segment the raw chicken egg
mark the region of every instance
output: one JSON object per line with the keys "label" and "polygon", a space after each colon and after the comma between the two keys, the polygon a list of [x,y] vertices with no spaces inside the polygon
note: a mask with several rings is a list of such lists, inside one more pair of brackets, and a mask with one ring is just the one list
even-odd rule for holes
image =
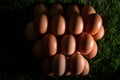
{"label": "raw chicken egg", "polygon": [[47,55],[52,56],[56,54],[57,50],[57,41],[56,37],[52,34],[48,34],[44,36],[43,41],[43,46],[44,50]]}

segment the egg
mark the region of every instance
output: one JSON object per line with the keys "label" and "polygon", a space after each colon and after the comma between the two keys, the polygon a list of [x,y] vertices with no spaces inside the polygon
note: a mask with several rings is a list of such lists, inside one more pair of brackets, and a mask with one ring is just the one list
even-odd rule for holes
{"label": "egg", "polygon": [[64,12],[63,8],[60,4],[56,3],[57,4],[52,5],[50,11],[50,15],[52,16],[59,15],[63,15]]}
{"label": "egg", "polygon": [[95,13],[94,13],[92,14],[91,14],[88,16],[85,28],[86,32],[87,32],[92,35],[94,35],[100,30],[102,23],[102,19],[100,15]]}
{"label": "egg", "polygon": [[85,66],[83,72],[79,75],[86,76],[88,75],[90,70],[90,66],[86,58],[85,61]]}
{"label": "egg", "polygon": [[93,37],[89,34],[85,32],[83,33],[79,36],[79,37],[77,41],[78,45],[77,46],[77,50],[80,51],[81,54],[85,55],[91,52],[94,46],[94,41]]}
{"label": "egg", "polygon": [[34,13],[35,17],[40,16],[42,14],[47,14],[47,9],[44,4],[37,4],[34,10]]}
{"label": "egg", "polygon": [[83,7],[81,11],[81,15],[83,18],[85,22],[88,16],[89,15],[93,13],[96,13],[95,9],[91,6],[89,5],[87,5]]}
{"label": "egg", "polygon": [[64,55],[62,54],[57,54],[53,57],[51,65],[52,71],[54,74],[54,75],[58,76],[62,76],[65,72],[66,68],[66,59]]}
{"label": "egg", "polygon": [[79,53],[81,52],[75,52],[70,58],[70,72],[75,75],[80,75],[81,74],[83,70],[85,65],[85,62],[84,57]]}
{"label": "egg", "polygon": [[57,41],[56,37],[52,34],[48,34],[44,36],[43,41],[43,46],[44,50],[47,55],[52,56],[56,54],[57,50]]}
{"label": "egg", "polygon": [[72,4],[68,6],[67,10],[66,15],[68,18],[72,16],[70,15],[76,14],[80,14],[80,12],[78,6],[76,4]]}
{"label": "egg", "polygon": [[40,15],[42,16],[37,16],[35,19],[35,29],[38,34],[45,34],[47,32],[48,26],[48,19],[46,15],[44,14]]}
{"label": "egg", "polygon": [[94,35],[93,34],[93,38],[96,40],[98,40],[102,39],[103,35],[104,36],[105,31],[103,25],[102,25],[99,31]]}
{"label": "egg", "polygon": [[51,23],[51,29],[52,33],[58,36],[63,35],[65,33],[66,25],[64,17],[61,15],[57,15],[53,17]]}
{"label": "egg", "polygon": [[43,59],[45,55],[43,51],[42,40],[39,40],[35,41],[35,42],[33,46],[33,52],[34,56],[38,59]]}
{"label": "egg", "polygon": [[83,29],[83,20],[81,16],[79,15],[72,15],[69,20],[69,24],[68,29],[69,27],[69,32],[74,35],[80,35],[78,34],[82,33]]}
{"label": "egg", "polygon": [[62,39],[61,50],[62,48],[62,53],[65,55],[72,55],[74,52],[76,48],[76,41],[74,37],[75,36],[68,34],[70,35],[64,35]]}
{"label": "egg", "polygon": [[85,57],[90,59],[94,58],[97,54],[98,49],[97,44],[94,40],[94,47],[90,53],[86,55],[85,56]]}
{"label": "egg", "polygon": [[35,31],[34,29],[34,25],[33,21],[32,21],[28,23],[25,29],[25,35],[28,40],[35,40],[39,37],[38,36]]}

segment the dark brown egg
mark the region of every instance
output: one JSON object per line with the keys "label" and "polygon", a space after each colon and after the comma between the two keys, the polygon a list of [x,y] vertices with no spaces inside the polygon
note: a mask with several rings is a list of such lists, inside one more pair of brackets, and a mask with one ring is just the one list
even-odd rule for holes
{"label": "dark brown egg", "polygon": [[71,56],[70,61],[70,71],[72,74],[79,75],[81,74],[83,70],[85,65],[85,62],[84,57],[79,53],[81,52],[76,52]]}
{"label": "dark brown egg", "polygon": [[77,41],[78,43],[78,47],[77,45],[78,52],[79,50],[81,54],[85,55],[91,52],[94,46],[94,41],[93,37],[89,34],[85,32],[83,33],[79,36],[79,37]]}
{"label": "dark brown egg", "polygon": [[92,35],[95,35],[100,29],[102,24],[102,20],[101,16],[95,13],[94,13],[92,14],[91,14],[88,16],[85,28],[86,32],[87,32]]}
{"label": "dark brown egg", "polygon": [[72,15],[69,20],[69,24],[68,29],[69,27],[69,32],[74,35],[79,35],[83,30],[83,20],[81,16],[79,15]]}
{"label": "dark brown egg", "polygon": [[62,53],[65,55],[72,55],[74,52],[76,48],[76,41],[74,37],[75,36],[69,35],[64,35],[62,39],[62,45],[61,43]]}
{"label": "dark brown egg", "polygon": [[55,74],[53,75],[62,76],[63,75],[66,69],[66,59],[64,55],[62,54],[58,54],[54,56],[52,60],[52,65],[51,63],[52,72]]}
{"label": "dark brown egg", "polygon": [[35,20],[35,29],[38,33],[39,34],[45,34],[47,32],[48,26],[48,19],[46,15],[44,14],[41,15],[36,17]]}
{"label": "dark brown egg", "polygon": [[52,33],[55,33],[53,34],[60,36],[58,35],[63,35],[65,33],[66,25],[64,17],[61,15],[57,15],[52,18],[51,27],[52,31],[51,29]]}
{"label": "dark brown egg", "polygon": [[34,26],[33,20],[32,22],[29,22],[26,27],[25,30],[25,35],[27,39],[31,40],[35,40],[39,37],[38,36],[35,31]]}
{"label": "dark brown egg", "polygon": [[48,34],[44,36],[43,41],[43,46],[44,50],[47,55],[52,56],[56,54],[57,50],[57,40],[55,36],[51,34]]}

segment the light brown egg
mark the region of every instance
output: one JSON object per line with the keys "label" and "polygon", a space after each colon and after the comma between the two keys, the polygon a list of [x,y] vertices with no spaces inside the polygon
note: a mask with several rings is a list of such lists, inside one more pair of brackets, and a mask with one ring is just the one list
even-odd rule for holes
{"label": "light brown egg", "polygon": [[69,27],[69,32],[74,35],[79,35],[83,30],[83,20],[81,16],[79,15],[72,15],[69,20],[69,24],[68,29]]}
{"label": "light brown egg", "polygon": [[97,54],[98,49],[97,44],[94,40],[94,47],[90,53],[84,56],[87,58],[91,58],[90,59],[94,58]]}
{"label": "light brown egg", "polygon": [[62,76],[63,75],[66,69],[66,59],[64,55],[62,54],[58,54],[54,56],[52,60],[52,65],[51,63],[52,72],[55,74],[53,75]]}
{"label": "light brown egg", "polygon": [[61,43],[62,53],[65,55],[71,55],[75,52],[76,46],[76,41],[73,35],[64,35],[62,39],[62,45]]}
{"label": "light brown egg", "polygon": [[43,51],[42,40],[38,40],[34,43],[33,48],[33,52],[34,56],[38,59],[43,59],[45,55],[45,53]]}
{"label": "light brown egg", "polygon": [[76,4],[72,4],[68,6],[66,15],[68,18],[72,15],[81,13],[80,12],[78,6]]}
{"label": "light brown egg", "polygon": [[45,34],[47,32],[48,26],[48,19],[46,15],[44,14],[40,15],[42,16],[37,16],[35,19],[35,29],[38,33],[39,34]]}
{"label": "light brown egg", "polygon": [[57,4],[52,5],[50,11],[50,15],[52,16],[59,15],[63,15],[64,12],[63,8],[60,4],[56,3]]}
{"label": "light brown egg", "polygon": [[101,37],[103,37],[105,32],[104,29],[103,25],[102,25],[99,31],[94,35],[93,34],[93,38],[96,40],[99,40],[103,38]]}
{"label": "light brown egg", "polygon": [[38,36],[36,33],[34,29],[34,25],[33,21],[31,22],[29,22],[26,27],[25,30],[25,35],[28,40],[36,40]]}
{"label": "light brown egg", "polygon": [[86,32],[87,32],[92,35],[95,35],[100,29],[102,24],[102,20],[101,16],[95,13],[94,13],[92,14],[91,14],[88,16],[85,28]]}
{"label": "light brown egg", "polygon": [[64,17],[61,15],[57,15],[53,17],[52,20],[51,25],[51,29],[52,33],[53,33],[58,36],[61,35],[63,35],[65,33],[66,25]]}
{"label": "light brown egg", "polygon": [[47,55],[52,56],[56,54],[57,50],[57,40],[55,36],[51,34],[48,34],[44,36],[43,41],[43,46],[44,50]]}
{"label": "light brown egg", "polygon": [[37,4],[34,10],[34,13],[35,17],[40,16],[42,14],[47,14],[47,9],[44,4]]}
{"label": "light brown egg", "polygon": [[85,6],[82,8],[81,15],[83,17],[84,21],[87,19],[88,15],[93,14],[91,13],[96,13],[95,9],[91,6],[90,5],[86,5],[88,6]]}
{"label": "light brown egg", "polygon": [[88,75],[90,70],[90,66],[86,58],[85,61],[85,66],[83,72],[79,75],[86,76]]}
{"label": "light brown egg", "polygon": [[78,43],[78,47],[77,45],[78,52],[79,50],[81,54],[86,55],[91,52],[94,46],[94,41],[93,37],[89,34],[85,32],[83,33],[79,36],[79,37],[77,41]]}
{"label": "light brown egg", "polygon": [[70,59],[70,72],[73,74],[77,75],[81,74],[83,70],[85,65],[85,62],[84,57],[79,53],[81,52],[74,52],[76,53],[72,55]]}

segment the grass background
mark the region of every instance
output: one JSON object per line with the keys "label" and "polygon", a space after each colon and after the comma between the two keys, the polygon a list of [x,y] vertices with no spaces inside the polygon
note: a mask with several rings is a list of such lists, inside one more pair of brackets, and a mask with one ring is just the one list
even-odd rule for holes
{"label": "grass background", "polygon": [[[119,20],[120,16],[120,1],[118,0],[58,0],[60,1],[54,0],[0,0],[0,80],[38,80],[51,79],[55,80],[59,79],[72,80],[78,79],[85,80],[116,80],[120,79],[120,40],[120,24]],[[91,66],[90,74],[89,75],[85,77],[75,76],[66,77],[62,76],[63,77],[57,77],[49,78],[41,76],[41,74],[39,70],[40,68],[38,63],[32,56],[32,52],[31,54],[30,49],[33,44],[33,42],[27,41],[24,35],[24,29],[26,25],[29,21],[33,20],[33,10],[34,6],[38,3],[45,3],[46,5],[49,3],[56,3],[54,2],[59,2],[63,4],[63,5],[71,3],[81,4],[86,5],[90,5],[94,7],[97,13],[98,13],[102,16],[103,20],[103,24],[105,29],[105,34],[103,39],[99,41],[97,41],[99,50],[98,49],[98,54],[94,59],[90,59],[89,61]]]}

